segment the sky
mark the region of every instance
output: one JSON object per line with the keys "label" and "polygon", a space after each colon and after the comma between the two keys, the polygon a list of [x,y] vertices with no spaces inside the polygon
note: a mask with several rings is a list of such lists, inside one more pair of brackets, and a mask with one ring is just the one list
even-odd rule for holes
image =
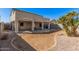
{"label": "sky", "polygon": [[[79,12],[79,9],[77,8],[16,8],[16,9],[25,11],[37,14],[50,19],[57,19],[62,16],[68,13],[68,12],[75,11]],[[0,11],[1,21],[5,22],[9,22],[10,20],[10,16],[12,8],[0,8]]]}

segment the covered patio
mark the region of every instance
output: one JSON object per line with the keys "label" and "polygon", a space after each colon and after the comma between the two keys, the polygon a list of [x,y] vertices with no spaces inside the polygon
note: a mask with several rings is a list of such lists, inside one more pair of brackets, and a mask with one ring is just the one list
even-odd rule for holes
{"label": "covered patio", "polygon": [[15,30],[15,32],[26,31],[33,31],[31,32],[36,31],[49,30],[50,28],[50,21],[42,21],[30,20],[21,20],[23,21],[19,20],[20,21],[15,20],[17,21],[12,22],[12,30]]}

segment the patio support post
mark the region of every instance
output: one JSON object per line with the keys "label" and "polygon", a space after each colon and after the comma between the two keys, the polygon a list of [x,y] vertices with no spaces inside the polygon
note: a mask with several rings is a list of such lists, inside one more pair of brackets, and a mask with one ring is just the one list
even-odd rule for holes
{"label": "patio support post", "polygon": [[48,29],[50,29],[50,21],[48,24]]}
{"label": "patio support post", "polygon": [[19,24],[18,26],[19,22],[17,21],[15,21],[15,32],[17,33],[19,30],[19,26],[18,28]]}
{"label": "patio support post", "polygon": [[1,24],[1,32],[2,32],[4,28],[4,24],[2,22]]}
{"label": "patio support post", "polygon": [[32,20],[32,31],[34,31],[35,25],[34,20]]}
{"label": "patio support post", "polygon": [[42,21],[42,31],[44,28],[44,23]]}

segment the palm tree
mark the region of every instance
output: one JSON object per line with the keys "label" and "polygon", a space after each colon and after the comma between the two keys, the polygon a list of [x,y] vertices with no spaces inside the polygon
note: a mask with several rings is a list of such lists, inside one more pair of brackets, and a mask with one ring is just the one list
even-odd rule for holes
{"label": "palm tree", "polygon": [[62,24],[64,29],[69,37],[70,34],[70,29],[69,31],[68,26],[67,22],[68,24],[66,17],[67,16],[61,16],[63,17],[59,18],[58,23]]}
{"label": "palm tree", "polygon": [[79,24],[79,21],[78,23],[75,21],[79,19],[74,19],[74,17],[78,16],[78,13],[77,13],[73,11],[74,12],[71,12],[64,16],[58,19],[60,20],[58,20],[60,24],[61,23],[63,26],[63,27],[65,30],[67,34],[67,35],[71,36],[75,36],[76,34],[76,30]]}

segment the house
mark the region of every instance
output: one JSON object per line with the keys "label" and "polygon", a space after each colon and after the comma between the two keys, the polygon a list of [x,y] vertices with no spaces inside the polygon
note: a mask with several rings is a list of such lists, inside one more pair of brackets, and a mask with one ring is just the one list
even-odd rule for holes
{"label": "house", "polygon": [[50,29],[50,25],[51,23],[49,19],[43,17],[43,16],[32,13],[28,12],[15,9],[12,9],[12,11],[10,17],[12,28],[12,30],[16,31],[14,32],[25,31],[30,31],[41,30],[45,30],[45,29],[49,30]]}

